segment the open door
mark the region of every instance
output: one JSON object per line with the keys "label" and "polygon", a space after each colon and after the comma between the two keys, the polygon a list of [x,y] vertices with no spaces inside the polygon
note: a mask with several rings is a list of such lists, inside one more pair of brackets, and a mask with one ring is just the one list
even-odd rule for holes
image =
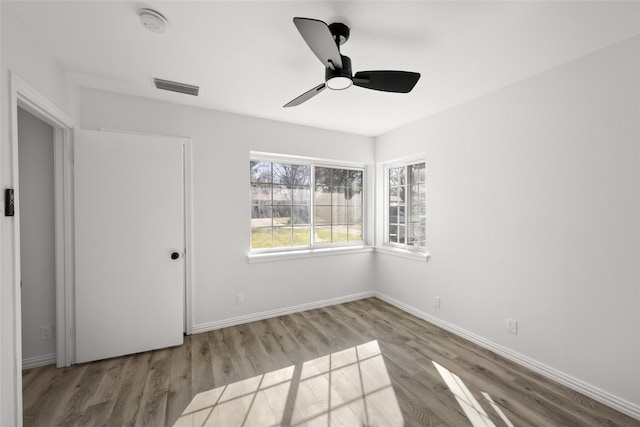
{"label": "open door", "polygon": [[130,134],[79,130],[75,132],[74,163],[75,219],[75,286],[76,362],[80,363],[176,345],[183,343],[184,319],[184,185],[183,140],[178,138],[134,135]]}

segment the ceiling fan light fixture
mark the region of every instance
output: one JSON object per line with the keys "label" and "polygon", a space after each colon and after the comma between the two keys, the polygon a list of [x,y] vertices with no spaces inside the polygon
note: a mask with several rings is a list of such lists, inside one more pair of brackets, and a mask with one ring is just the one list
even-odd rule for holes
{"label": "ceiling fan light fixture", "polygon": [[331,78],[326,81],[326,84],[329,89],[336,90],[343,90],[349,88],[352,84],[351,78],[347,77],[340,76],[336,76]]}
{"label": "ceiling fan light fixture", "polygon": [[325,83],[328,88],[334,90],[343,90],[349,88],[353,84],[352,77],[352,70],[351,61],[349,57],[342,55],[340,55],[342,67],[327,67],[325,70]]}

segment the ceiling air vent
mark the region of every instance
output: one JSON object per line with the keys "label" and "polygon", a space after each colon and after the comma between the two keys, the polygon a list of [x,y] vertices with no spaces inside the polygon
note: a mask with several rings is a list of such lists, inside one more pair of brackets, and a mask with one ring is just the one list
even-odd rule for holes
{"label": "ceiling air vent", "polygon": [[177,82],[155,78],[153,80],[156,88],[164,90],[186,94],[196,96],[198,96],[200,88],[196,86]]}

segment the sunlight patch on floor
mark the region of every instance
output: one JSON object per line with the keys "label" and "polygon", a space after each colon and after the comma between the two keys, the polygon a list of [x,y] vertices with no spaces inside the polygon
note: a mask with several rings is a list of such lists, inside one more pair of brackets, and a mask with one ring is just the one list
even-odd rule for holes
{"label": "sunlight patch on floor", "polygon": [[404,421],[377,340],[311,360],[295,366],[291,366],[203,392],[195,396],[173,427],[238,426],[274,426],[285,425],[300,426],[361,425],[394,426],[404,425]]}
{"label": "sunlight patch on floor", "polygon": [[[434,361],[431,361],[449,389],[453,394],[456,400],[463,410],[464,413],[471,423],[473,427],[495,427],[495,423],[490,419],[487,413],[460,377],[446,368]],[[488,393],[482,392],[483,397],[489,402],[491,406],[497,414],[507,426],[513,427],[513,425],[500,408],[493,400]]]}

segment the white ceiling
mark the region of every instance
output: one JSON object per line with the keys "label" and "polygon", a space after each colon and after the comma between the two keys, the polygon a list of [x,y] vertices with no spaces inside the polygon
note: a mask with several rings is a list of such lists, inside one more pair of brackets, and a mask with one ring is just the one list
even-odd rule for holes
{"label": "white ceiling", "polygon": [[[133,1],[121,2],[3,1],[3,6],[9,7],[79,85],[292,123],[374,136],[472,99],[640,33],[640,2],[540,2],[324,1]],[[325,80],[323,66],[303,41],[291,20],[297,16],[344,23],[351,27],[351,38],[342,48],[342,53],[351,57],[354,71],[393,69],[419,72],[423,75],[411,94],[391,94],[354,87],[340,92],[327,90],[301,106],[284,109],[282,105]],[[154,8],[169,20],[169,30],[163,35],[151,33],[140,24],[136,11],[143,7]],[[201,86],[201,97],[195,97],[156,90],[151,83],[152,76]]]}

